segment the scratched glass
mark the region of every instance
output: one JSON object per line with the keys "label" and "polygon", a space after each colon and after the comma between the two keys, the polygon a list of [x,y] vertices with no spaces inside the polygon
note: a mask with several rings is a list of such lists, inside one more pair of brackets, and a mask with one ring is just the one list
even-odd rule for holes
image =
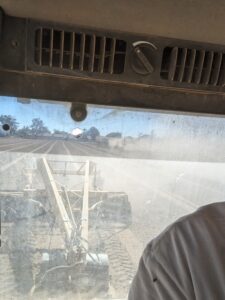
{"label": "scratched glass", "polygon": [[224,201],[225,122],[223,118],[213,117],[169,114],[145,110],[134,110],[93,106],[89,105],[87,118],[81,122],[75,122],[70,116],[70,104],[35,100],[0,97],[0,200],[1,206],[0,299],[125,299],[137,267],[140,256],[146,244],[169,224],[178,218],[195,210],[200,206],[216,201]]}

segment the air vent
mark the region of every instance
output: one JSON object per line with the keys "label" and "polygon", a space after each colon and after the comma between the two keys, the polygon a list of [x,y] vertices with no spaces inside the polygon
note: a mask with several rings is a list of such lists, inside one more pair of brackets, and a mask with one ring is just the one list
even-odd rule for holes
{"label": "air vent", "polygon": [[115,74],[120,74],[124,72],[126,49],[126,42],[115,38],[110,38],[103,36],[99,36],[82,33],[69,32],[46,28],[40,28],[35,31],[35,62],[37,65],[52,68],[59,68],[63,70],[66,69],[79,71],[104,73]]}
{"label": "air vent", "polygon": [[208,51],[202,50],[191,49],[174,47],[168,47],[164,49],[161,70],[161,78],[166,80],[178,82],[183,83],[189,83],[207,85],[216,86],[220,86],[224,85],[225,81],[225,54],[221,52]]}

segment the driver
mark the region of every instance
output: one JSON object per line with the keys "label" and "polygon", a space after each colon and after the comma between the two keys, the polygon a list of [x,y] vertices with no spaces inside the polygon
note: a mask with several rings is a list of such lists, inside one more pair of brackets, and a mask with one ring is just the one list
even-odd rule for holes
{"label": "driver", "polygon": [[162,233],[148,244],[144,252],[140,261],[138,270],[131,286],[128,299],[131,300],[221,300],[225,299],[225,202],[221,202],[208,205],[201,208],[192,214],[184,217],[180,219],[170,226]]}

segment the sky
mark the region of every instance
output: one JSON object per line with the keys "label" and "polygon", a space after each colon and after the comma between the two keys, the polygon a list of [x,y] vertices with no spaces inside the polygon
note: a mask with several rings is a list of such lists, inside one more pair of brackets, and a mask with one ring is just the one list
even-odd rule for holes
{"label": "sky", "polygon": [[81,122],[75,122],[70,115],[70,103],[52,102],[31,99],[28,103],[21,103],[20,99],[12,97],[0,97],[0,115],[11,115],[17,119],[20,128],[24,126],[30,126],[33,118],[40,118],[44,123],[52,132],[56,129],[71,133],[74,129],[79,128],[82,130],[87,130],[94,126],[99,130],[102,136],[106,135],[111,132],[120,132],[124,137],[127,136],[137,137],[143,135],[150,135],[153,133],[158,136],[180,136],[189,134],[196,135],[215,135],[222,132],[225,137],[225,118],[220,117],[198,116],[155,112],[148,110],[138,110],[113,108],[100,106],[88,105],[88,114],[86,119]]}
{"label": "sky", "polygon": [[128,111],[124,109],[117,109],[93,106],[88,106],[88,114],[86,119],[81,122],[75,122],[70,116],[70,104],[68,103],[63,104],[54,102],[53,104],[49,103],[46,101],[30,100],[30,103],[22,103],[15,98],[11,97],[0,97],[0,115],[11,115],[17,119],[20,128],[24,126],[29,126],[31,123],[33,118],[38,118],[42,119],[45,125],[52,131],[55,129],[70,132],[75,128],[79,128],[83,130],[95,126],[100,131],[103,136],[111,132],[120,132],[125,136],[138,136],[144,134],[151,134],[151,123],[155,116],[148,112],[138,111]]}

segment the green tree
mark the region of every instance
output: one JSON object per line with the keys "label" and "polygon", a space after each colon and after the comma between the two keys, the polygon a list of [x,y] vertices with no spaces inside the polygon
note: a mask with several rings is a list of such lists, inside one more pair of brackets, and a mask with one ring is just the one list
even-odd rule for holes
{"label": "green tree", "polygon": [[95,127],[91,127],[91,128],[84,132],[83,137],[88,139],[90,140],[94,140],[92,141],[96,140],[97,137],[101,135],[100,134],[99,130]]}
{"label": "green tree", "polygon": [[122,138],[122,134],[119,132],[112,132],[108,134],[107,133],[106,137],[113,138]]}
{"label": "green tree", "polygon": [[32,134],[31,129],[29,126],[23,126],[23,127],[17,130],[17,135],[22,136],[20,137],[28,136]]}
{"label": "green tree", "polygon": [[14,116],[8,115],[0,115],[0,121],[1,125],[8,124],[10,126],[10,130],[11,134],[15,134],[18,128],[19,123],[17,122],[16,118],[12,117]]}
{"label": "green tree", "polygon": [[67,132],[55,129],[54,130],[54,134],[62,134],[67,135],[68,133]]}
{"label": "green tree", "polygon": [[39,118],[34,118],[32,121],[32,123],[30,127],[32,134],[36,136],[37,135],[41,135],[46,133],[50,133],[50,130],[45,126],[43,121]]}

